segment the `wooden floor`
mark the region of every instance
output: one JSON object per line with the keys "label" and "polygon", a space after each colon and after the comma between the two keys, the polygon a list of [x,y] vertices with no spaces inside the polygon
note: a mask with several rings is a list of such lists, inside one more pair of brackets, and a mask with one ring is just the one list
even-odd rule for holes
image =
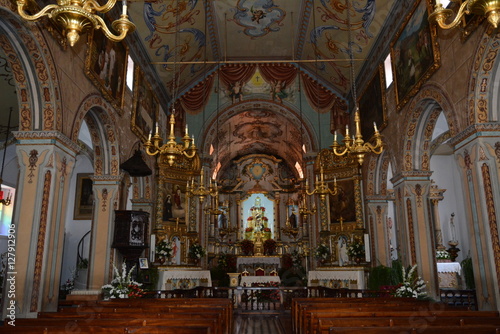
{"label": "wooden floor", "polygon": [[289,334],[292,332],[291,323],[291,317],[289,312],[285,313],[255,314],[234,314],[234,334]]}

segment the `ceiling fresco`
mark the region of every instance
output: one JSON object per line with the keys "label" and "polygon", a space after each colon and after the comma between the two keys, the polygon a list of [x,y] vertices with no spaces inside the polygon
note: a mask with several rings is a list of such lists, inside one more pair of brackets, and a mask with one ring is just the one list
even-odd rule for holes
{"label": "ceiling fresco", "polygon": [[[167,92],[172,100],[182,98],[202,86],[204,90],[210,89],[202,108],[177,110],[180,119],[190,122],[189,127],[201,135],[205,156],[213,147],[213,167],[221,161],[223,166],[230,166],[231,160],[247,154],[268,153],[285,160],[288,166],[294,166],[297,161],[302,165],[303,145],[309,151],[330,145],[333,128],[344,128],[349,119],[347,112],[352,75],[357,76],[368,58],[374,58],[372,52],[388,20],[394,20],[389,13],[396,7],[406,6],[407,0],[359,0],[347,2],[343,0],[158,0],[149,2],[132,2],[130,16],[137,27],[137,34]],[[279,66],[293,66],[314,81],[312,88],[327,92],[336,99],[335,109],[331,103],[326,107],[319,108],[320,101],[311,101],[311,96],[305,93],[300,74],[286,83],[261,74],[258,69],[250,79],[243,82],[221,83],[218,71],[229,66],[242,69],[250,64],[257,67],[272,64]],[[341,120],[340,124],[331,124],[332,120]],[[210,122],[200,122],[201,115]],[[260,105],[255,109],[251,103]]]}

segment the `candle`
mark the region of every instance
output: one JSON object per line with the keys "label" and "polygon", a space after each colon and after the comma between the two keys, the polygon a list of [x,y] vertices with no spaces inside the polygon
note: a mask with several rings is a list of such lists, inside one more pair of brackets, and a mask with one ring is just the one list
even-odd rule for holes
{"label": "candle", "polygon": [[376,122],[373,122],[375,132],[379,132],[378,131],[377,127]]}
{"label": "candle", "polygon": [[194,147],[195,143],[195,139],[193,134],[192,139],[192,144]]}
{"label": "candle", "polygon": [[349,128],[347,124],[346,126],[346,136],[350,135],[349,134]]}
{"label": "candle", "polygon": [[126,0],[123,0],[122,2],[123,6],[123,10],[122,15],[127,15],[127,4]]}
{"label": "candle", "polygon": [[159,133],[159,129],[158,122],[156,122],[155,130],[155,134],[158,134]]}
{"label": "candle", "polygon": [[334,134],[334,142],[337,142],[337,131],[335,131]]}
{"label": "candle", "polygon": [[188,126],[186,123],[185,132],[186,136],[188,136]]}
{"label": "candle", "polygon": [[152,133],[152,131],[149,132],[148,141],[152,140],[151,139]]}

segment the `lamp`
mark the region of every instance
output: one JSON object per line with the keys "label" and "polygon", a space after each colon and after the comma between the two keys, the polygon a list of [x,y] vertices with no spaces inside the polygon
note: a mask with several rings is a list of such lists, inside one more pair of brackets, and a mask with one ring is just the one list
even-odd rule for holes
{"label": "lamp", "polygon": [[[3,172],[5,163],[7,146],[8,137],[10,132],[10,126],[12,110],[12,107],[10,107],[8,122],[5,139],[3,157],[2,162],[2,166],[0,172],[0,187],[3,183]],[[2,198],[4,193],[0,188],[0,204],[3,204],[4,206],[8,206],[11,204],[12,194],[9,192],[6,198]]]}
{"label": "lamp", "polygon": [[447,19],[451,17],[455,12],[451,9],[444,8],[441,0],[436,0],[436,4],[433,11],[429,16],[429,21],[434,21],[443,29],[452,29],[459,25],[463,16],[467,14],[471,14],[485,16],[491,25],[495,28],[497,28],[500,17],[500,0],[464,0],[461,4],[455,17],[450,23],[446,23]]}
{"label": "lamp", "polygon": [[169,119],[170,129],[170,133],[168,137],[168,141],[162,145],[163,140],[159,133],[158,126],[156,122],[155,133],[151,139],[151,132],[149,135],[147,142],[144,144],[147,155],[158,155],[156,154],[166,155],[169,166],[172,166],[177,157],[184,156],[190,159],[194,158],[197,152],[197,150],[194,141],[194,136],[190,137],[188,133],[188,127],[186,126],[185,136],[182,139],[183,143],[177,143],[174,131],[175,119],[175,109],[173,109]]}
{"label": "lamp", "polygon": [[323,166],[321,166],[320,169],[320,177],[316,176],[316,179],[314,185],[314,189],[311,191],[309,191],[308,181],[306,178],[306,186],[305,193],[310,196],[317,194],[319,195],[321,200],[325,199],[326,195],[328,194],[332,195],[332,196],[337,194],[338,193],[338,189],[336,180],[336,176],[334,179],[334,186],[333,191],[324,180]]}
{"label": "lamp", "polygon": [[[346,132],[343,141],[343,145],[340,145],[337,140],[337,132],[335,131],[332,147],[333,153],[337,156],[351,155],[356,158],[359,164],[362,165],[366,154],[372,152],[376,154],[381,154],[383,150],[383,144],[382,139],[375,122],[374,123],[375,134],[374,132],[375,145],[372,144],[363,140],[360,127],[360,112],[357,104],[356,87],[356,83],[354,73],[354,64],[352,48],[351,26],[350,21],[349,9],[347,11],[348,35],[348,48],[350,64],[350,73],[352,88],[352,93],[355,109],[354,119],[355,123],[355,136],[353,140],[349,135],[349,128],[346,124]],[[346,0],[346,7],[349,8],[349,1]]]}
{"label": "lamp", "polygon": [[124,7],[119,19],[113,21],[111,26],[120,34],[116,35],[111,32],[102,18],[99,14],[105,13],[111,10],[115,4],[117,0],[110,0],[102,6],[95,0],[57,0],[57,4],[47,5],[36,14],[30,15],[25,12],[27,5],[27,0],[17,0],[18,14],[27,21],[34,21],[44,16],[48,16],[50,18],[64,30],[70,45],[73,46],[78,40],[81,34],[91,29],[101,29],[106,37],[114,42],[118,42],[124,39],[128,32],[134,32],[135,26],[132,22],[128,20],[126,0],[122,1]]}

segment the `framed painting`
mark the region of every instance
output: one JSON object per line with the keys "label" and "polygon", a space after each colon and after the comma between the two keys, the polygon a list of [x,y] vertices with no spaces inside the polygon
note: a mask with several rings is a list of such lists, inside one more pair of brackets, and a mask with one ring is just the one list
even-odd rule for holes
{"label": "framed painting", "polygon": [[124,95],[126,84],[126,75],[128,56],[128,49],[124,42],[115,43],[111,41],[103,34],[101,30],[93,30],[89,35],[88,45],[85,66],[85,72],[104,97],[107,100],[114,106],[120,115],[122,114]]}
{"label": "framed painting", "polygon": [[159,101],[140,67],[136,66],[134,77],[134,90],[133,103],[131,117],[131,130],[144,142],[146,141],[148,136],[152,131],[154,123],[158,119],[160,106]]}
{"label": "framed painting", "polygon": [[428,20],[430,5],[427,0],[417,0],[409,15],[406,17],[405,22],[391,45],[391,54],[394,77],[396,101],[397,110],[400,111],[403,107],[418,91],[422,85],[440,66],[440,55],[437,40],[435,26],[431,25]]}
{"label": "framed painting", "polygon": [[74,214],[74,220],[88,220],[92,219],[93,205],[94,196],[93,195],[93,182],[91,178],[92,174],[84,173],[78,173],[77,176],[76,193],[75,197]]}
{"label": "framed painting", "polygon": [[369,140],[374,134],[374,127],[373,125],[375,122],[380,132],[387,124],[387,110],[385,88],[385,74],[383,65],[379,65],[379,68],[373,77],[370,81],[358,100],[358,105],[360,109],[361,125],[361,132],[364,139]]}
{"label": "framed painting", "polygon": [[347,180],[342,180],[337,182],[338,192],[335,196],[330,196],[330,219],[331,223],[336,224],[340,223],[340,221],[345,222],[352,222],[356,220],[356,212],[355,197],[354,180],[349,179]]}

